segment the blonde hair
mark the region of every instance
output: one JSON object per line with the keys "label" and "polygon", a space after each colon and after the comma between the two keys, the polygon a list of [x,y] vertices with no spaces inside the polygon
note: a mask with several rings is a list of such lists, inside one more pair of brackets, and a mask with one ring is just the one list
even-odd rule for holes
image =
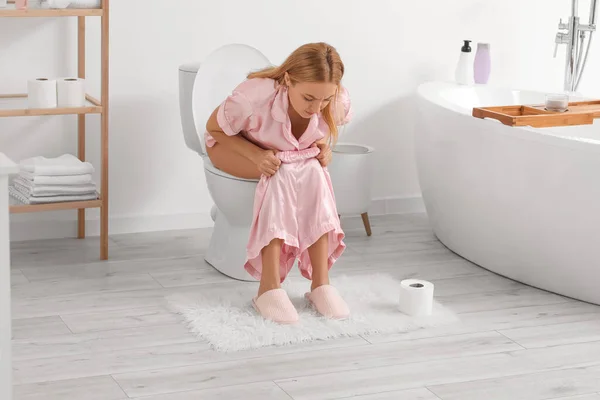
{"label": "blonde hair", "polygon": [[285,73],[287,73],[292,84],[300,82],[323,82],[336,84],[338,87],[334,101],[331,101],[322,111],[323,117],[329,128],[330,133],[328,138],[330,143],[337,141],[338,131],[334,115],[334,112],[337,116],[338,110],[331,109],[338,105],[337,98],[340,88],[340,83],[344,73],[344,65],[339,54],[334,47],[325,43],[320,42],[306,44],[300,47],[290,54],[286,60],[279,66],[270,67],[249,74],[247,79],[258,78],[268,78],[273,79],[281,85],[285,85]]}

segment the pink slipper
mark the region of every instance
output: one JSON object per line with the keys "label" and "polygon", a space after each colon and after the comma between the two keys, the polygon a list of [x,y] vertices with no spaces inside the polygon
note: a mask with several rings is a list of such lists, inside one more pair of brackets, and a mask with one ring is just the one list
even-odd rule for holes
{"label": "pink slipper", "polygon": [[299,319],[297,311],[291,302],[285,290],[280,288],[267,291],[257,298],[255,297],[252,301],[255,310],[266,319],[271,320],[277,323],[286,324],[296,323]]}
{"label": "pink slipper", "polygon": [[305,296],[312,304],[320,314],[328,318],[337,319],[344,319],[349,317],[350,313],[349,307],[340,295],[336,288],[330,285],[322,285],[310,292],[305,294]]}

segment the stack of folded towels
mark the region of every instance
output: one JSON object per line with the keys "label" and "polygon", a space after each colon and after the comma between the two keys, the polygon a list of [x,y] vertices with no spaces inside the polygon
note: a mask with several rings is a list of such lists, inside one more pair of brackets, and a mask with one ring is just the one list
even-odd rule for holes
{"label": "stack of folded towels", "polygon": [[13,180],[13,184],[8,188],[12,197],[24,204],[37,204],[72,201],[96,200],[98,196],[96,185],[92,179],[94,168],[90,163],[82,161],[69,153],[56,158],[36,157],[25,159],[19,162],[20,171],[18,176]]}

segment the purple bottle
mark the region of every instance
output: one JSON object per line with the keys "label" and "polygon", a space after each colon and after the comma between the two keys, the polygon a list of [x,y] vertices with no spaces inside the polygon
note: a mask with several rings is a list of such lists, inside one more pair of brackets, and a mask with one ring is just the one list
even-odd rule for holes
{"label": "purple bottle", "polygon": [[478,43],[477,50],[474,62],[474,79],[475,83],[480,84],[485,84],[488,82],[491,70],[490,44],[486,43]]}

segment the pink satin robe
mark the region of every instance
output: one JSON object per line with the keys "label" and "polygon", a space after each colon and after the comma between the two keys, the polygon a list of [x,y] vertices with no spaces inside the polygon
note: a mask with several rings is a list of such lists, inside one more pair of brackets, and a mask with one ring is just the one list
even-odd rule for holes
{"label": "pink satin robe", "polygon": [[[283,283],[297,258],[301,274],[308,279],[312,278],[312,266],[307,249],[323,235],[328,233],[328,268],[332,266],[345,250],[344,236],[337,213],[333,188],[327,168],[323,168],[315,157],[319,154],[319,150],[310,146],[324,137],[330,130],[320,114],[313,115],[306,130],[298,140],[292,133],[288,111],[289,103],[287,88],[279,86],[272,79],[251,79],[243,82],[224,101],[219,108],[217,118],[219,125],[227,135],[241,134],[261,147],[279,151],[278,156],[282,163],[276,174],[271,177],[262,176],[257,186],[255,195],[253,220],[247,250],[247,260],[244,267],[253,277],[260,280],[262,268],[261,250],[276,238],[284,240],[280,257],[280,278]],[[351,117],[351,106],[347,91],[343,87],[338,94],[338,126],[347,123]],[[213,146],[216,141],[206,132],[206,146]]]}

